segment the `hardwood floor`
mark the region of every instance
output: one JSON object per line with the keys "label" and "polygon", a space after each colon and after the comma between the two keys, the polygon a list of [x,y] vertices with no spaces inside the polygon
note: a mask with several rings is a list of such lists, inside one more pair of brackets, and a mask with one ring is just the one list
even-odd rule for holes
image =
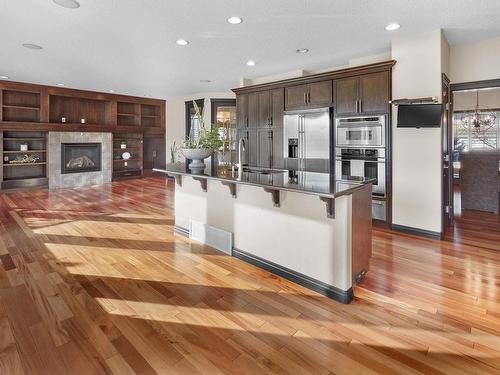
{"label": "hardwood floor", "polygon": [[474,245],[424,239],[380,229],[374,229],[372,268],[361,284],[355,288],[355,301],[349,305],[343,305],[235,259],[173,234],[173,186],[161,177],[119,182],[99,187],[61,190],[49,193],[45,190],[0,194],[0,374],[198,374],[330,374],[449,374],[500,373],[500,253],[480,246],[480,235]]}

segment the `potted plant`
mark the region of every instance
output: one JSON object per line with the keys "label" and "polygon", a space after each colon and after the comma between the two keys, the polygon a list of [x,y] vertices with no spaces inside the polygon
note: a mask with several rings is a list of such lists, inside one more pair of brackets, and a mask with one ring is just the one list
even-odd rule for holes
{"label": "potted plant", "polygon": [[191,160],[190,164],[188,166],[193,173],[202,173],[206,166],[203,161],[203,160],[211,155],[222,147],[223,141],[220,136],[218,126],[213,123],[210,127],[206,127],[204,122],[203,113],[193,99],[196,115],[199,120],[199,128],[197,136],[188,136],[183,142],[181,148],[181,152],[184,157]]}

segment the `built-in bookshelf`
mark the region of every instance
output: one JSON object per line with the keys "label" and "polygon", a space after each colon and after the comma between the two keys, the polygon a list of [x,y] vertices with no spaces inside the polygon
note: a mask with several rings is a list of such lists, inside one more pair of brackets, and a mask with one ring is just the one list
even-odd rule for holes
{"label": "built-in bookshelf", "polygon": [[113,180],[124,178],[137,177],[142,176],[143,172],[143,137],[142,133],[117,133],[113,135]]}
{"label": "built-in bookshelf", "polygon": [[47,185],[47,132],[19,131],[4,131],[0,133],[2,148],[2,168],[0,176],[2,189]]}
{"label": "built-in bookshelf", "polygon": [[148,128],[151,127],[159,127],[160,125],[160,106],[154,105],[142,104],[141,107],[141,126]]}
{"label": "built-in bookshelf", "polygon": [[136,103],[122,102],[117,102],[117,126],[140,126],[140,122],[141,118],[140,111],[141,109],[140,104]]}
{"label": "built-in bookshelf", "polygon": [[40,93],[9,90],[2,90],[2,121],[23,122],[40,122]]}

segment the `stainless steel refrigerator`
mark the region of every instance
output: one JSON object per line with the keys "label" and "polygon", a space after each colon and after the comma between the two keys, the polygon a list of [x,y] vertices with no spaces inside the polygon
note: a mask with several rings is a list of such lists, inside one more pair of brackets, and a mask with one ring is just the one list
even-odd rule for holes
{"label": "stainless steel refrigerator", "polygon": [[331,144],[330,140],[332,125],[332,114],[330,108],[315,109],[296,111],[286,111],[284,117],[284,147],[285,169],[294,170],[326,173],[330,173],[330,150]]}

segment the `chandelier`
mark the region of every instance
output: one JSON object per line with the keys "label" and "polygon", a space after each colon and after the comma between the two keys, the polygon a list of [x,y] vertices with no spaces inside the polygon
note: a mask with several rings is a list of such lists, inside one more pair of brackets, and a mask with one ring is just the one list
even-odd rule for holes
{"label": "chandelier", "polygon": [[469,112],[464,113],[461,118],[462,125],[473,130],[478,131],[483,131],[488,130],[494,126],[496,118],[496,114],[492,112],[486,111],[481,111],[479,104],[479,89],[476,92],[476,106],[474,110]]}

